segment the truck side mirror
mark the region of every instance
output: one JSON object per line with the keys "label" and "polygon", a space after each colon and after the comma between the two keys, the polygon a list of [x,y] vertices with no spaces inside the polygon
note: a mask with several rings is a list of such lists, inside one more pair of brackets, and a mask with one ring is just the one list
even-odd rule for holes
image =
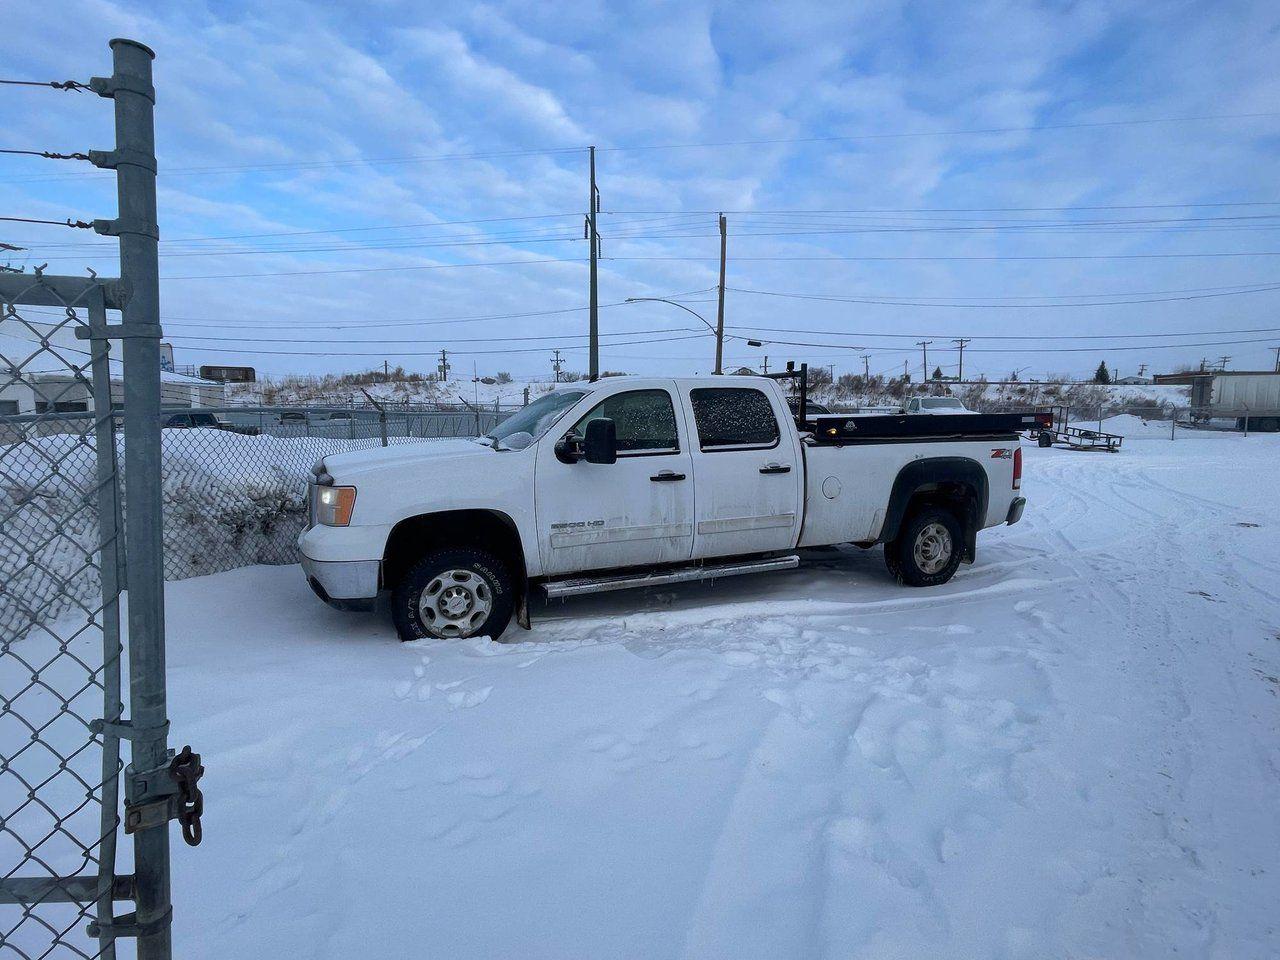
{"label": "truck side mirror", "polygon": [[583,459],[583,439],[576,433],[571,431],[557,441],[553,448],[556,458],[561,462],[568,465],[572,465]]}
{"label": "truck side mirror", "polygon": [[600,418],[587,421],[584,444],[584,458],[588,463],[605,464],[614,464],[617,459],[616,425],[614,420],[609,418]]}

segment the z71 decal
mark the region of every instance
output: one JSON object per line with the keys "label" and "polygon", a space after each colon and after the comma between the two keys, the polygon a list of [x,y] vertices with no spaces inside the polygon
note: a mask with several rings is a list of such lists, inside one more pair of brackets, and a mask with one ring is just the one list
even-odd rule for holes
{"label": "z71 decal", "polygon": [[998,448],[992,449],[991,456],[992,459],[1011,459],[1013,456],[1013,450],[1010,448]]}

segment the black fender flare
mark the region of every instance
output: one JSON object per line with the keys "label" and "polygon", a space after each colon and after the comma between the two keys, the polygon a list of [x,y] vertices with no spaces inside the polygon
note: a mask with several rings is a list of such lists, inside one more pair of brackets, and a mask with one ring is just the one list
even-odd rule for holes
{"label": "black fender flare", "polygon": [[891,541],[897,536],[912,498],[923,489],[942,484],[951,484],[969,488],[972,492],[966,526],[965,560],[971,562],[975,556],[977,531],[984,527],[989,505],[989,481],[986,472],[978,461],[967,457],[935,457],[916,460],[904,466],[895,478],[879,540],[885,542]]}

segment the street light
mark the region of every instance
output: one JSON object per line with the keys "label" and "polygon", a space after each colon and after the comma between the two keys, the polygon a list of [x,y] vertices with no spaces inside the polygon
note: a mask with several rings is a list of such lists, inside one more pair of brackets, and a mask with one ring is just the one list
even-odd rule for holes
{"label": "street light", "polygon": [[[707,326],[710,331],[717,336],[717,355],[719,356],[722,343],[721,335],[714,326],[700,314],[683,304],[676,301],[664,298],[648,297],[630,297],[624,302],[628,303],[643,302],[662,302],[679,308],[694,316]],[[718,365],[714,372],[717,376],[722,374],[722,370]]]}

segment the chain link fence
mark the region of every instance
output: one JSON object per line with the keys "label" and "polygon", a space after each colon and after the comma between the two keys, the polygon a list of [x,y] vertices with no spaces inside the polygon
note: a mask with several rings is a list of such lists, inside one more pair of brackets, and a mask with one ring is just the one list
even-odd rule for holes
{"label": "chain link fence", "polygon": [[112,939],[91,940],[84,935],[83,920],[111,921],[120,765],[119,740],[102,732],[101,719],[120,718],[119,497],[113,418],[64,412],[109,389],[105,346],[90,348],[76,336],[88,327],[83,302],[63,300],[63,317],[26,317],[14,303],[0,303],[0,400],[7,409],[30,405],[41,412],[0,418],[0,720],[0,863],[5,883],[0,902],[0,951],[21,957],[114,955]]}
{"label": "chain link fence", "polygon": [[297,538],[305,526],[308,506],[306,496],[313,465],[322,457],[349,451],[403,443],[447,441],[483,435],[509,415],[511,411],[475,410],[456,411],[318,407],[232,407],[212,409],[166,410],[162,416],[165,577],[173,581],[254,564],[285,564],[298,562]]}

